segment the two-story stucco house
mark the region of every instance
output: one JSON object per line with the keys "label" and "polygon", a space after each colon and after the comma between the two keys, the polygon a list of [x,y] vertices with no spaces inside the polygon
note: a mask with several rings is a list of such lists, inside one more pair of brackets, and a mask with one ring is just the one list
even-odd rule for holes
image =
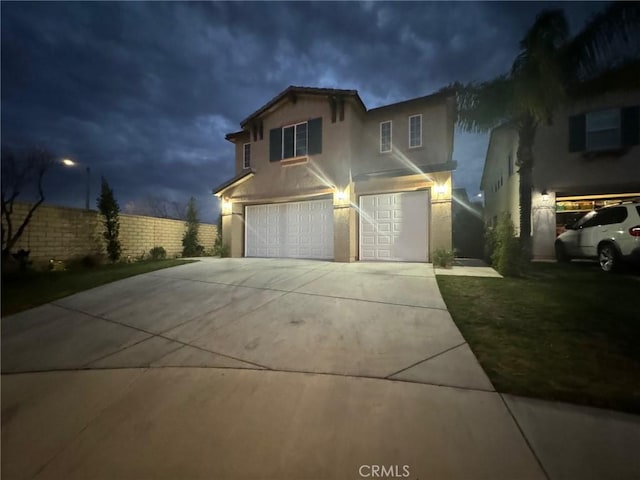
{"label": "two-story stucco house", "polygon": [[[534,158],[532,204],[532,234],[534,259],[550,259],[554,257],[554,243],[556,236],[564,230],[564,225],[571,223],[592,209],[640,196],[640,91],[604,94],[592,99],[580,101],[555,112],[551,124],[538,126],[533,151]],[[518,131],[508,123],[492,130],[487,151],[481,185],[485,200],[485,223],[493,224],[500,212],[506,211],[510,213],[517,230],[519,230],[519,178],[516,163],[518,144]]]}
{"label": "two-story stucco house", "polygon": [[222,201],[222,241],[229,245],[231,257],[281,257],[330,259],[342,262],[362,260],[411,261],[426,262],[435,248],[451,249],[451,173],[455,166],[452,155],[456,108],[453,94],[444,92],[368,110],[355,90],[329,89],[291,86],[241,122],[241,130],[227,135],[226,139],[235,144],[235,176],[213,191]]}

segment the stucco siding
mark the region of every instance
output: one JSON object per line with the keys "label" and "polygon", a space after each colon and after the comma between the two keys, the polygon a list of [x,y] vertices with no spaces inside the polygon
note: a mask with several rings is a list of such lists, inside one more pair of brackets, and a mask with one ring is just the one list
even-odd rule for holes
{"label": "stucco siding", "polygon": [[533,151],[536,163],[533,174],[533,182],[539,189],[568,193],[572,192],[587,193],[591,190],[613,190],[621,191],[640,188],[640,146],[635,145],[622,154],[601,154],[597,156],[586,155],[582,152],[570,153],[568,147],[569,143],[568,118],[572,115],[601,109],[640,105],[640,92],[628,93],[608,94],[589,101],[585,101],[568,109],[560,111],[554,116],[552,125],[543,125],[539,127]]}
{"label": "stucco siding", "polygon": [[[411,175],[401,172],[399,177],[370,179],[354,182],[356,175],[390,170],[413,169],[417,166],[438,165],[451,161],[454,115],[451,98],[439,95],[411,100],[367,112],[354,94],[312,94],[288,90],[248,119],[245,128],[254,129],[261,124],[264,138],[254,141],[251,134],[251,168],[255,175],[246,180],[217,191],[223,200],[223,241],[231,246],[231,256],[244,256],[245,208],[249,205],[309,200],[327,197],[334,199],[333,217],[334,257],[336,261],[350,262],[357,259],[359,250],[357,201],[360,195],[367,193],[399,192],[420,189],[430,189],[430,203],[428,207],[435,214],[429,217],[429,248],[451,248],[451,171]],[[270,162],[271,130],[318,118],[322,118],[322,148],[320,153]],[[379,121],[387,119],[393,120],[393,150],[391,154],[380,154]],[[422,114],[422,145],[416,148],[409,148],[409,115]],[[236,174],[242,161],[244,137],[234,132]],[[437,184],[445,190],[437,194],[432,191]]]}

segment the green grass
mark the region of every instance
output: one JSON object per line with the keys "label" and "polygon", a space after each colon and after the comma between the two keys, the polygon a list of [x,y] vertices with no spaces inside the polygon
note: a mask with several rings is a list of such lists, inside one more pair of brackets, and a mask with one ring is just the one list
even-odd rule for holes
{"label": "green grass", "polygon": [[91,269],[43,272],[30,271],[12,275],[2,276],[2,315],[6,316],[24,310],[88,289],[118,280],[144,273],[193,262],[193,260],[172,260],[146,261],[128,264],[122,263],[102,266]]}
{"label": "green grass", "polygon": [[614,275],[602,273],[597,265],[589,263],[573,263],[568,265],[548,264],[532,264],[523,278],[487,278],[438,276],[437,281],[451,315],[496,388],[500,392],[582,404],[631,412],[640,414],[640,276],[636,273]]}

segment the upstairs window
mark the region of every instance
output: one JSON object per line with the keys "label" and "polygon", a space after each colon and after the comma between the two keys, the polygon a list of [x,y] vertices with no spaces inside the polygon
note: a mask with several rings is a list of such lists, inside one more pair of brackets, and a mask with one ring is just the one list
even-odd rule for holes
{"label": "upstairs window", "polygon": [[316,118],[309,121],[270,130],[270,161],[276,161],[321,153],[322,137],[322,118]]}
{"label": "upstairs window", "polygon": [[630,107],[606,109],[569,117],[569,152],[600,151],[612,150],[639,144],[640,116],[640,106],[630,106]]}
{"label": "upstairs window", "polygon": [[422,146],[422,115],[418,114],[409,117],[409,148],[413,148]]}
{"label": "upstairs window", "polygon": [[609,109],[595,112],[586,113],[586,148],[590,151],[616,148],[620,146],[620,109]]}
{"label": "upstairs window", "polygon": [[251,153],[251,144],[246,142],[243,146],[243,168],[245,169],[249,169],[251,165],[250,161]]}
{"label": "upstairs window", "polygon": [[380,123],[380,153],[384,153],[391,152],[392,148],[392,121],[385,121]]}

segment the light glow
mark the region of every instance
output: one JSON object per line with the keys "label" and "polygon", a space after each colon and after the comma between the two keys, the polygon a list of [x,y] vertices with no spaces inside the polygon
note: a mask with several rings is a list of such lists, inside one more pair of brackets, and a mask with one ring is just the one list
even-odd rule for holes
{"label": "light glow", "polygon": [[339,190],[335,193],[336,200],[343,201],[347,199],[347,194],[345,191]]}
{"label": "light glow", "polygon": [[436,193],[441,195],[446,193],[447,191],[447,186],[444,184],[437,184],[435,188]]}
{"label": "light glow", "polygon": [[541,194],[541,196],[542,200],[546,202],[547,201],[549,200],[549,195],[547,191],[545,189]]}
{"label": "light glow", "polygon": [[74,161],[68,158],[64,158],[66,159],[62,159],[62,163],[66,166],[75,166],[76,164]]}
{"label": "light glow", "polygon": [[226,199],[225,198],[222,202],[221,207],[222,205],[222,212],[223,214],[227,214],[231,213],[232,207],[232,202]]}

